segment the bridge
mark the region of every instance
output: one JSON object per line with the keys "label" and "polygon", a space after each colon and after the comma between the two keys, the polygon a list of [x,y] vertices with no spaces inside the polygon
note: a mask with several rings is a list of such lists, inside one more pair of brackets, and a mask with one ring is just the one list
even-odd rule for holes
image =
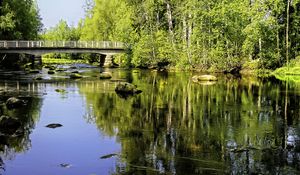
{"label": "bridge", "polygon": [[112,55],[118,54],[120,53],[124,53],[127,48],[125,44],[121,42],[101,41],[0,41],[0,53],[13,53],[26,54],[33,55],[35,59],[41,59],[42,54],[55,53],[95,53],[100,55],[100,62],[108,64],[112,61]]}

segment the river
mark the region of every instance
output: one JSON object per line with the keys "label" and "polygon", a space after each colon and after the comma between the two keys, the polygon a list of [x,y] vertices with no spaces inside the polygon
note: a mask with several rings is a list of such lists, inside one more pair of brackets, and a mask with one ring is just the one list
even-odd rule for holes
{"label": "river", "polygon": [[[18,118],[22,123],[22,134],[16,135],[0,135],[0,174],[7,175],[17,175],[21,174],[36,175],[47,175],[60,174],[69,175],[138,174],[300,174],[300,84],[276,80],[275,78],[261,79],[251,77],[227,75],[218,75],[218,81],[214,83],[192,83],[191,76],[201,73],[179,72],[159,72],[148,70],[107,69],[113,74],[112,80],[101,80],[97,77],[100,68],[83,68],[78,71],[86,77],[76,80],[68,79],[66,71],[53,75],[43,74],[44,80],[31,80],[35,75],[18,72],[11,73],[1,72],[0,90],[1,114]],[[114,90],[119,81],[125,81],[135,84],[143,93],[125,98],[117,95]],[[19,109],[8,110],[3,103],[11,96],[18,97],[26,101],[26,106]],[[55,122],[63,127],[52,128],[44,127]]]}

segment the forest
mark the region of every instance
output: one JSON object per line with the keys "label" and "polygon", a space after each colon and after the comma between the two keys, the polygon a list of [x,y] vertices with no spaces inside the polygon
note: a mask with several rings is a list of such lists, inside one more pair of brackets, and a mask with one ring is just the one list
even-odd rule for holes
{"label": "forest", "polygon": [[[299,62],[300,18],[300,0],[267,0],[263,1],[247,0],[205,0],[201,1],[195,0],[134,0],[87,0],[84,7],[85,17],[75,26],[68,25],[66,21],[61,20],[55,27],[43,31],[38,8],[33,0],[1,0],[0,39],[34,39],[41,38],[47,40],[78,40],[121,41],[127,43],[128,52],[117,59],[122,66],[140,67],[144,68],[166,66],[183,69],[193,69],[217,72],[237,72],[243,69],[247,70],[258,69],[272,69]],[[69,58],[82,58],[93,61],[93,55],[66,55],[59,56]],[[54,54],[50,56],[58,56]]]}

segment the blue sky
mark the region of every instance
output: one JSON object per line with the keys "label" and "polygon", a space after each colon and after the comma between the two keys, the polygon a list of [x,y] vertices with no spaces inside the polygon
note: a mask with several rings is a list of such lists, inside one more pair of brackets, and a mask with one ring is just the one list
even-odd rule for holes
{"label": "blue sky", "polygon": [[40,11],[40,16],[41,14],[43,25],[44,23],[44,28],[54,27],[59,21],[61,19],[65,20],[67,21],[69,25],[74,25],[76,26],[79,20],[79,19],[84,17],[84,11],[83,7],[85,3],[85,0],[37,0]]}

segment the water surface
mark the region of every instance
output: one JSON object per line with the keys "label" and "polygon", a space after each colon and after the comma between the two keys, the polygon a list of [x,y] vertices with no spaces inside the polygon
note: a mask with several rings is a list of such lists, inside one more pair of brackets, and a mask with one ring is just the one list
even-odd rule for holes
{"label": "water surface", "polygon": [[[143,70],[136,71],[117,69],[110,70],[113,74],[112,80],[101,80],[96,77],[100,70],[93,68],[88,68],[81,71],[86,77],[80,80],[74,80],[66,79],[65,73],[57,74],[55,81],[48,77],[48,81],[32,81],[28,75],[20,73],[13,79],[4,78],[0,84],[0,101],[4,102],[9,96],[18,96],[27,101],[27,106],[17,110],[7,110],[3,104],[2,114],[19,118],[22,122],[23,134],[18,136],[1,136],[0,147],[1,167],[0,174],[8,175],[29,174],[33,175],[44,174],[68,174],[72,175],[117,174],[300,174],[300,143],[299,102],[300,84],[282,82],[273,78],[264,80],[248,77],[237,77],[230,75],[218,75],[219,81],[215,83],[193,83],[191,77],[196,73],[166,73]],[[114,89],[119,81],[126,81],[137,85],[143,92],[139,95],[123,98],[115,94]],[[45,126],[51,123],[61,123],[63,127],[52,129]],[[57,92],[57,89],[64,89],[66,92]]]}

